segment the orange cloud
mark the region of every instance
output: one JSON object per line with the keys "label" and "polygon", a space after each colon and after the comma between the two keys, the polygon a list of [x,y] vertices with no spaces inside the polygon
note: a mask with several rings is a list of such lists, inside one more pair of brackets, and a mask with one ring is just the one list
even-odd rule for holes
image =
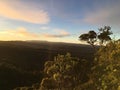
{"label": "orange cloud", "polygon": [[3,40],[27,40],[34,39],[39,37],[39,35],[31,32],[28,32],[27,29],[26,29],[22,27],[19,27],[21,28],[17,28],[16,30],[11,30],[1,31],[0,34],[0,39]]}
{"label": "orange cloud", "polygon": [[16,6],[19,6],[19,9],[15,7],[13,7],[15,6],[7,2],[1,1],[0,2],[0,16],[6,17],[12,19],[23,21],[31,23],[43,24],[47,24],[50,20],[49,15],[48,17],[48,13],[43,10],[36,10],[32,8],[30,8],[32,6],[29,6],[29,8],[26,8],[23,9],[21,4],[19,3],[14,3],[18,5]]}
{"label": "orange cloud", "polygon": [[54,38],[60,38],[70,36],[69,32],[68,32],[64,30],[56,29],[56,33],[54,34],[50,34],[46,33],[44,34],[29,32],[26,28],[22,27],[20,27],[15,30],[10,30],[0,31],[0,40],[54,40],[52,41],[57,40]]}
{"label": "orange cloud", "polygon": [[20,36],[27,37],[36,37],[40,36],[36,34],[31,32],[28,32],[25,28],[21,27],[16,30],[18,31],[10,31],[14,34],[16,34]]}

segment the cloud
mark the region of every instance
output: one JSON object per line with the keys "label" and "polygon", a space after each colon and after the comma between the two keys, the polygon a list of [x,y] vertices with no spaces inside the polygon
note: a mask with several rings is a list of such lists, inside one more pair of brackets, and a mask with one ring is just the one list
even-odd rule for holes
{"label": "cloud", "polygon": [[63,36],[64,37],[70,36],[70,33],[62,29],[56,29],[55,28],[54,33],[49,34],[51,33],[43,33],[45,34],[39,33],[34,33],[29,31],[25,28],[24,27],[20,27],[18,28],[17,28],[13,30],[9,29],[10,30],[4,30],[0,31],[0,40],[41,40],[56,41],[61,41],[60,38],[61,40]]}
{"label": "cloud", "polygon": [[9,0],[8,2],[0,1],[0,8],[1,6],[0,11],[0,16],[1,16],[11,19],[23,21],[31,23],[42,24],[47,24],[50,20],[49,16],[47,12],[41,9],[37,10],[39,9],[32,8],[32,6],[28,6],[24,7],[26,6],[21,4],[23,3],[18,2],[20,3],[16,2],[18,3],[12,3],[14,4],[9,3]]}
{"label": "cloud", "polygon": [[57,35],[53,34],[43,34],[44,37],[57,38],[69,36],[71,35],[66,35],[62,34],[64,35],[60,34]]}
{"label": "cloud", "polygon": [[106,21],[106,20],[109,16],[109,12],[107,12],[103,10],[104,11],[99,11],[91,13],[90,13],[84,18],[84,22],[95,24],[97,23],[101,23],[105,21]]}
{"label": "cloud", "polygon": [[[41,40],[45,41],[60,42],[68,42],[75,43],[79,43],[77,39],[76,38],[72,39],[74,38],[70,36],[72,35],[68,32],[62,29],[54,29],[57,31],[53,31],[57,33],[56,34],[52,34],[46,33],[47,34],[38,33],[34,33],[29,31],[24,27],[20,27],[18,28],[17,28],[13,30],[9,29],[10,30],[1,30],[0,33],[0,40],[8,41],[11,40],[9,41],[14,40],[12,41],[17,40],[24,40],[22,41],[29,40]],[[69,36],[71,37],[68,37]]]}
{"label": "cloud", "polygon": [[70,35],[69,32],[68,32],[63,29],[54,29],[54,31],[60,34],[68,36],[66,35]]}
{"label": "cloud", "polygon": [[86,17],[82,20],[86,23],[94,24],[97,25],[95,24],[100,25],[98,24],[107,25],[120,25],[120,17],[119,19],[120,13],[120,9],[118,4],[114,5],[109,5],[108,7],[104,7],[99,9],[96,9],[95,11],[87,13],[85,16]]}
{"label": "cloud", "polygon": [[22,27],[21,27],[19,28],[15,31],[11,30],[10,32],[14,34],[17,34],[18,36],[29,37],[38,37],[40,35],[27,31],[28,30]]}
{"label": "cloud", "polygon": [[46,33],[48,34],[43,34],[44,37],[56,38],[60,38],[70,36],[70,33],[62,29],[55,29],[53,30],[55,34],[50,34]]}
{"label": "cloud", "polygon": [[51,27],[43,26],[39,28],[41,29],[39,30],[49,30],[50,28]]}
{"label": "cloud", "polygon": [[23,27],[20,27],[15,30],[10,30],[0,31],[0,39],[3,40],[28,40],[37,38],[40,36],[38,34],[27,31],[27,29]]}

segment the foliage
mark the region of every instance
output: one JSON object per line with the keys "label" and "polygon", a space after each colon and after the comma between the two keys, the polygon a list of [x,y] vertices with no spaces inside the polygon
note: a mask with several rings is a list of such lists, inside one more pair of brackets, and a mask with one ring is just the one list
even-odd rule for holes
{"label": "foliage", "polygon": [[99,39],[101,44],[105,43],[107,41],[111,40],[110,34],[111,36],[112,32],[110,31],[111,29],[111,27],[109,26],[104,26],[104,28],[100,28],[99,31],[100,35],[99,33],[98,38]]}
{"label": "foliage", "polygon": [[102,28],[100,28],[98,33],[97,34],[94,30],[90,30],[88,33],[82,34],[79,36],[79,40],[85,41],[91,45],[92,45],[92,46],[95,50],[95,45],[94,47],[95,42],[99,41],[99,42],[101,45],[106,43],[106,42],[111,40],[111,39],[110,35],[113,33],[109,30],[111,30],[111,27],[109,26],[105,26]]}
{"label": "foliage", "polygon": [[100,48],[96,55],[95,64],[96,65],[92,68],[93,72],[93,86],[95,86],[96,90],[120,90],[120,76],[119,78],[120,72],[120,43],[116,41],[112,41],[114,42],[111,42],[105,46]]}
{"label": "foliage", "polygon": [[[76,69],[79,74],[78,76],[80,76],[80,80],[83,82],[85,82],[88,80],[86,79],[87,75],[85,75],[89,72],[90,68],[90,64],[89,64],[93,58],[93,54],[94,52],[91,47],[90,47],[87,45],[69,44],[65,43],[59,43],[43,42],[45,43],[40,42],[36,43],[32,42],[12,41],[0,41],[0,90],[12,90],[12,89],[17,87],[20,88],[20,87],[37,88],[40,86],[40,83],[43,77],[43,73],[41,73],[41,70],[43,70],[43,67],[46,60],[52,60],[54,56],[58,54],[58,53],[63,54],[65,54],[67,51],[73,54],[71,55],[74,56],[81,58],[89,59],[88,63],[87,60],[80,60],[78,66],[79,64],[80,69]],[[34,87],[34,83],[39,83],[39,85],[36,86],[38,87]],[[47,77],[45,74],[45,78]]]}
{"label": "foliage", "polygon": [[80,35],[79,38],[80,40],[85,41],[94,47],[94,43],[95,43],[97,39],[96,40],[97,36],[97,35],[95,31],[92,30],[87,33]]}
{"label": "foliage", "polygon": [[34,88],[30,87],[18,87],[14,89],[12,90],[36,90]]}
{"label": "foliage", "polygon": [[86,65],[85,64],[87,63],[85,62],[81,64],[80,60],[78,58],[72,57],[71,56],[68,52],[66,55],[59,55],[54,58],[54,61],[47,61],[44,66],[45,66],[44,71],[46,75],[45,79],[44,77],[41,83],[41,88],[45,88],[43,90],[46,88],[47,89],[52,89],[59,88],[57,89],[66,88],[73,88],[77,85],[81,83],[83,77],[82,74],[83,76],[85,72],[79,72],[83,70],[83,71],[85,70],[83,66],[82,68],[82,64]]}

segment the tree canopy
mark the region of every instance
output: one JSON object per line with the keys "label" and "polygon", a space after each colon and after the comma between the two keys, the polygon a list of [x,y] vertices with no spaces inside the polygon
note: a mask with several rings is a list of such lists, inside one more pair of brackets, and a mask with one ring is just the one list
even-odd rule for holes
{"label": "tree canopy", "polygon": [[95,48],[94,45],[96,42],[99,42],[101,45],[107,42],[108,41],[112,40],[111,39],[110,35],[112,34],[111,29],[111,27],[109,26],[104,26],[103,28],[97,29],[100,31],[97,33],[93,30],[91,30],[87,33],[82,34],[79,36],[79,40],[84,41],[85,41],[91,45],[92,45],[93,48]]}

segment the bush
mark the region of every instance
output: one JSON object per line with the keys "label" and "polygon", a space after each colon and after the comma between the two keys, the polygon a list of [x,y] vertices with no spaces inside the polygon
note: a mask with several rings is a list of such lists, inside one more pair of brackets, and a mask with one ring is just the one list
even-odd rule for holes
{"label": "bush", "polygon": [[86,76],[83,74],[87,73],[85,71],[85,66],[87,63],[86,64],[85,60],[83,60],[84,62],[83,63],[81,59],[81,62],[78,58],[74,57],[70,57],[72,56],[68,53],[65,55],[59,55],[55,57],[53,61],[47,61],[44,66],[45,67],[44,70],[46,77],[44,78],[43,79],[41,83],[41,88],[52,89],[58,89],[65,88],[63,89],[67,88],[71,89],[73,88],[82,82],[84,76]]}
{"label": "bush", "polygon": [[112,42],[103,47],[100,48],[96,55],[95,62],[95,66],[92,68],[93,72],[93,83],[94,81],[93,85],[96,89],[97,90],[120,90],[119,88],[120,86],[120,75],[119,77],[120,73],[120,43],[116,41],[112,41]]}

